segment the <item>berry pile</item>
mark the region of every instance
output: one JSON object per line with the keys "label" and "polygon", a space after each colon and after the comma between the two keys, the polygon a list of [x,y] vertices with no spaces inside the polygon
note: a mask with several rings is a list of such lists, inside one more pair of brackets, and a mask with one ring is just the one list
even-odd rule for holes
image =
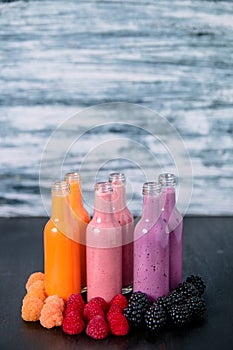
{"label": "berry pile", "polygon": [[104,339],[110,334],[117,336],[123,336],[128,334],[130,328],[144,328],[156,333],[167,326],[183,327],[204,318],[206,308],[203,296],[206,287],[204,282],[201,277],[192,275],[166,296],[159,297],[154,303],[151,303],[146,294],[139,291],[132,293],[128,302],[125,296],[119,294],[113,297],[109,304],[101,297],[92,298],[86,305],[81,294],[72,294],[66,302],[61,298],[56,295],[46,297],[44,281],[44,275],[40,272],[36,272],[29,277],[26,286],[27,293],[23,300],[22,309],[22,318],[26,321],[39,321],[42,326],[48,329],[58,326],[62,326],[63,331],[70,335],[76,335],[85,331],[87,335],[95,339]]}
{"label": "berry pile", "polygon": [[61,298],[56,295],[46,297],[45,290],[44,274],[40,272],[34,272],[29,278],[26,284],[27,293],[23,299],[21,313],[24,321],[39,321],[42,326],[48,329],[62,325],[63,332],[70,335],[77,335],[85,331],[87,335],[95,339],[103,339],[107,337],[109,333],[118,336],[123,336],[129,333],[129,324],[124,314],[124,309],[128,307],[128,302],[125,296],[119,294],[113,297],[109,304],[101,297],[93,297],[86,305],[81,294],[72,294],[66,302]]}
{"label": "berry pile", "polygon": [[129,331],[129,325],[127,320],[123,313],[124,308],[127,307],[128,303],[126,297],[121,294],[114,296],[108,305],[104,299],[100,297],[96,297],[92,299],[85,305],[83,315],[84,319],[87,323],[86,332],[87,335],[95,339],[102,339],[106,338],[109,332],[114,335],[119,336],[126,335]]}
{"label": "berry pile", "polygon": [[146,295],[141,292],[132,293],[128,303],[128,307],[124,311],[124,313],[129,322],[130,326],[136,327],[140,326],[140,327],[144,326],[151,331],[156,332],[162,329],[166,326],[182,327],[197,321],[203,318],[205,313],[205,309],[206,309],[204,300],[202,296],[205,289],[205,284],[201,277],[193,275],[189,277],[174,290],[170,292],[168,296],[159,297],[151,306]]}

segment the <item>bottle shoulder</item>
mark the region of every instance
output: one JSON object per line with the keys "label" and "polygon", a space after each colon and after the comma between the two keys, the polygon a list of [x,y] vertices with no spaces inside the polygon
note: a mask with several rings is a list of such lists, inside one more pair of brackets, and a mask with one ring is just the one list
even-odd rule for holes
{"label": "bottle shoulder", "polygon": [[83,221],[87,223],[87,225],[90,221],[90,217],[87,211],[85,209],[84,211],[80,211],[75,213],[75,214],[78,218],[78,219]]}
{"label": "bottle shoulder", "polygon": [[183,227],[183,219],[182,215],[178,212],[178,213],[171,215],[166,226],[167,226],[168,232],[177,231],[182,231]]}
{"label": "bottle shoulder", "polygon": [[47,222],[44,227],[44,235],[50,235],[48,234],[53,233],[57,232],[57,228],[53,220],[50,218]]}
{"label": "bottle shoulder", "polygon": [[175,206],[173,211],[172,214],[173,215],[177,217],[182,217],[182,215],[176,206]]}
{"label": "bottle shoulder", "polygon": [[83,220],[87,223],[91,222],[90,221],[90,216],[87,210],[83,207]]}
{"label": "bottle shoulder", "polygon": [[104,228],[113,228],[120,229],[120,225],[116,219],[112,216],[113,217],[108,217],[104,215],[94,215],[93,217],[87,226],[87,228],[95,227]]}
{"label": "bottle shoulder", "polygon": [[161,221],[160,219],[155,222],[148,222],[146,223],[140,222],[136,225],[134,233],[134,241],[136,245],[136,243],[137,242],[137,247],[142,245],[147,244],[154,246],[154,244],[162,244],[162,246],[167,247],[169,244],[169,236],[166,232],[166,228],[165,224],[162,219]]}
{"label": "bottle shoulder", "polygon": [[50,217],[49,219],[46,224],[45,223],[44,229],[47,229],[51,227],[51,228],[55,226],[53,221]]}
{"label": "bottle shoulder", "polygon": [[165,231],[165,223],[162,219],[160,215],[156,220],[147,218],[146,217],[142,217],[137,223],[135,227],[135,231],[137,234],[137,232],[153,230],[156,231],[160,228]]}
{"label": "bottle shoulder", "polygon": [[122,244],[122,232],[121,227],[116,221],[114,222],[107,221],[102,222],[98,220],[94,217],[87,226],[86,233],[86,245],[88,249],[88,247],[103,248],[107,248],[120,247]]}
{"label": "bottle shoulder", "polygon": [[114,215],[116,219],[121,225],[126,224],[132,223],[134,222],[134,218],[132,214],[128,209],[126,211],[124,208],[124,210],[114,213]]}

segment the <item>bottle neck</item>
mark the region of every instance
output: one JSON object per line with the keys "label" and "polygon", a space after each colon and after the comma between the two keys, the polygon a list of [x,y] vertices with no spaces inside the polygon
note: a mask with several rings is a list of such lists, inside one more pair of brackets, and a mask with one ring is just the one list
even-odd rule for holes
{"label": "bottle neck", "polygon": [[94,210],[94,216],[95,218],[99,217],[106,220],[112,220],[113,215],[112,198],[112,193],[110,192],[103,193],[97,192],[95,193]]}
{"label": "bottle neck", "polygon": [[66,181],[69,185],[70,189],[70,204],[71,208],[74,212],[77,215],[83,208],[82,196],[81,187],[81,175],[77,172],[66,173],[65,178]]}
{"label": "bottle neck", "polygon": [[71,219],[70,212],[69,195],[60,195],[52,194],[52,213],[51,218],[54,224],[57,228],[60,231],[67,236],[69,236],[71,228],[70,227],[70,221]]}
{"label": "bottle neck", "polygon": [[71,191],[70,198],[70,205],[73,211],[77,214],[77,211],[78,213],[80,209],[83,209],[82,195],[81,188],[81,184],[77,181],[71,181],[70,183],[69,181],[70,187],[70,193]]}
{"label": "bottle neck", "polygon": [[168,213],[170,215],[174,208],[175,208],[176,204],[176,197],[175,188],[171,186],[172,187],[164,187],[162,188],[161,199],[162,204],[163,208],[163,211]]}
{"label": "bottle neck", "polygon": [[154,195],[144,195],[143,200],[143,205],[142,216],[144,220],[154,221],[155,221],[160,217],[161,213],[160,200],[160,196],[156,194]]}
{"label": "bottle neck", "polygon": [[121,183],[117,184],[112,184],[113,190],[112,200],[113,206],[113,210],[115,213],[124,210],[126,207],[126,194],[125,187],[124,183]]}

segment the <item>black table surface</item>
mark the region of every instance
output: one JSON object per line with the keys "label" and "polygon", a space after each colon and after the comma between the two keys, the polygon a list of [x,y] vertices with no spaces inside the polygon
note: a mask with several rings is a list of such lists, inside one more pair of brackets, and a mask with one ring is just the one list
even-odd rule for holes
{"label": "black table surface", "polygon": [[233,217],[200,217],[196,216],[184,218],[184,276],[194,273],[202,275],[207,284],[206,296],[207,302],[207,314],[202,324],[185,330],[168,330],[154,337],[144,332],[133,333],[123,337],[110,336],[102,341],[96,341],[83,334],[74,336],[70,336],[63,333],[61,327],[48,330],[41,327],[39,323],[25,322],[21,319],[21,304],[25,291],[25,284],[28,277],[32,272],[43,271],[43,228],[47,218],[0,218],[1,235],[0,240],[0,275],[1,279],[0,290],[0,350],[11,349],[43,349],[110,349],[114,350],[137,349],[147,350],[152,349],[166,350],[171,349],[204,349],[208,348],[215,349],[233,349],[233,343],[233,221]]}

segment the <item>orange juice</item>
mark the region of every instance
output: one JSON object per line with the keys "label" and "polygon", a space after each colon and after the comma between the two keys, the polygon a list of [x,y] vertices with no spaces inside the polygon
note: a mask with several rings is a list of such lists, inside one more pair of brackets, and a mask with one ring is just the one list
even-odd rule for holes
{"label": "orange juice", "polygon": [[45,283],[45,287],[47,295],[53,295],[55,294],[66,300],[73,293],[80,293],[81,287],[80,251],[80,245],[76,242],[71,217],[69,199],[69,185],[64,181],[63,181],[53,183],[52,192],[52,216],[44,228],[44,261]]}
{"label": "orange juice", "polygon": [[66,181],[70,184],[70,206],[72,210],[72,217],[74,224],[76,232],[76,236],[80,245],[80,253],[81,275],[81,287],[84,288],[86,287],[86,227],[90,220],[89,214],[86,210],[83,205],[81,187],[81,178],[80,174],[76,172],[68,173],[65,176]]}

